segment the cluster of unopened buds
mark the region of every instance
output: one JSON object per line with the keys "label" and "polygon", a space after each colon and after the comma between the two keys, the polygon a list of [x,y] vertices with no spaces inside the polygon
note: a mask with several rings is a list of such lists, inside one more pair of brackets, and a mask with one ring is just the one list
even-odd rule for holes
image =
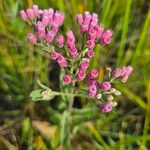
{"label": "cluster of unopened buds", "polygon": [[[30,43],[36,45],[40,46],[44,50],[50,52],[50,59],[56,61],[59,65],[65,72],[65,74],[62,79],[64,84],[72,86],[76,82],[85,80],[87,84],[87,97],[93,99],[97,99],[99,102],[98,106],[102,111],[106,113],[111,111],[113,107],[117,106],[117,102],[113,101],[114,98],[113,95],[120,95],[121,93],[112,87],[114,80],[119,79],[123,82],[126,82],[133,69],[131,66],[126,66],[112,70],[110,68],[106,68],[106,80],[102,82],[98,82],[99,71],[96,69],[92,69],[90,72],[88,69],[90,61],[95,55],[94,49],[96,44],[105,45],[110,44],[113,33],[111,29],[106,30],[103,25],[98,23],[98,16],[96,13],[90,14],[88,11],[83,14],[78,14],[76,17],[76,22],[78,23],[80,30],[82,34],[82,39],[83,39],[81,43],[77,43],[77,41],[74,33],[72,30],[68,30],[64,37],[59,31],[64,21],[64,14],[59,11],[54,11],[52,8],[43,10],[39,9],[37,5],[33,5],[33,7],[25,11],[23,10],[20,11],[20,15],[22,19],[34,27],[33,33],[29,33],[27,37]],[[41,94],[45,96],[45,92]],[[45,97],[47,98],[48,93]]]}

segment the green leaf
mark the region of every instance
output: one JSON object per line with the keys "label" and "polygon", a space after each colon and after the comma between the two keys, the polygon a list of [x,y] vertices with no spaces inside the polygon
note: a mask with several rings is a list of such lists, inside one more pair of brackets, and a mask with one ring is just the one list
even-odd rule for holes
{"label": "green leaf", "polygon": [[36,100],[40,98],[41,96],[41,91],[43,90],[35,90],[31,92],[30,95],[30,96],[32,100]]}
{"label": "green leaf", "polygon": [[52,148],[56,148],[57,144],[58,145],[60,138],[60,130],[58,130],[60,129],[56,130],[55,134],[51,141],[51,144]]}
{"label": "green leaf", "polygon": [[61,143],[63,143],[65,139],[67,130],[67,111],[64,111],[63,116],[62,114],[62,118],[60,124],[61,130],[60,131],[60,135]]}

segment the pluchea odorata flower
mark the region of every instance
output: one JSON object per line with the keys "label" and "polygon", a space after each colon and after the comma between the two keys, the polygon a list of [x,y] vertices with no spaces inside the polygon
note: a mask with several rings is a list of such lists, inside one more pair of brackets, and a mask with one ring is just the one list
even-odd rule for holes
{"label": "pluchea odorata flower", "polygon": [[[82,14],[77,14],[76,18],[76,22],[79,26],[81,35],[83,39],[77,39],[74,31],[69,28],[63,36],[61,32],[60,34],[61,27],[63,24],[65,16],[64,13],[55,10],[51,8],[43,10],[39,9],[37,5],[33,5],[33,7],[25,11],[21,9],[20,14],[21,18],[28,23],[34,28],[33,32],[28,34],[27,37],[28,41],[32,44],[41,47],[41,49],[50,53],[49,59],[56,61],[59,65],[61,69],[63,69],[65,73],[62,78],[63,83],[71,87],[69,89],[73,89],[70,94],[77,96],[85,96],[94,101],[97,106],[102,112],[107,113],[111,111],[117,104],[114,97],[119,95],[122,93],[114,88],[115,80],[125,83],[134,69],[130,66],[125,66],[112,70],[111,68],[107,67],[105,71],[105,80],[100,82],[99,79],[99,70],[94,68],[91,70],[89,70],[90,61],[95,55],[94,49],[97,43],[103,46],[111,43],[113,32],[111,29],[105,29],[103,25],[98,21],[98,14],[86,12]],[[48,100],[52,99],[56,95],[61,95],[62,93],[57,91],[42,89],[38,98],[39,99]],[[87,85],[85,89],[79,89],[75,88],[77,82],[83,82]],[[82,94],[81,92],[82,90],[87,92]],[[77,92],[80,90],[80,93]]]}

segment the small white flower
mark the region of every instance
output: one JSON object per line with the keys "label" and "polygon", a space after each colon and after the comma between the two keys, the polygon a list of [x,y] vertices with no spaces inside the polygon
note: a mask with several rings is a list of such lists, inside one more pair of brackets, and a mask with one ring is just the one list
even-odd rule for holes
{"label": "small white flower", "polygon": [[108,67],[105,69],[107,73],[111,73],[112,71],[110,67]]}
{"label": "small white flower", "polygon": [[114,101],[113,103],[112,101],[112,105],[113,107],[117,106],[118,103]]}
{"label": "small white flower", "polygon": [[44,100],[48,100],[52,99],[52,93],[48,91],[43,91],[41,94]]}
{"label": "small white flower", "polygon": [[111,95],[108,96],[108,101],[111,101],[115,98]]}
{"label": "small white flower", "polygon": [[113,93],[117,96],[121,95],[121,92],[119,91],[117,91]]}
{"label": "small white flower", "polygon": [[110,92],[111,91],[113,93],[115,93],[117,90],[115,88],[111,88]]}
{"label": "small white flower", "polygon": [[101,99],[102,98],[102,94],[98,93],[100,94],[97,94],[96,98],[97,96],[97,99]]}

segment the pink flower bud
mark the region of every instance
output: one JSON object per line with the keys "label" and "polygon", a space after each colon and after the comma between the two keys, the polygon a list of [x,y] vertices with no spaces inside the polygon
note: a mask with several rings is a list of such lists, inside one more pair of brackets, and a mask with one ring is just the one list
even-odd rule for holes
{"label": "pink flower bud", "polygon": [[39,9],[39,15],[43,15],[43,10]]}
{"label": "pink flower bud", "polygon": [[47,16],[43,16],[42,19],[42,23],[45,27],[46,26],[49,24],[49,17]]}
{"label": "pink flower bud", "polygon": [[80,26],[83,22],[83,18],[82,14],[77,14],[76,20],[77,18],[77,22]]}
{"label": "pink flower bud", "polygon": [[90,25],[89,24],[90,22],[92,17],[91,16],[89,13],[90,12],[85,12],[84,17],[84,24]]}
{"label": "pink flower bud", "polygon": [[90,98],[92,98],[96,96],[97,92],[97,87],[94,85],[90,86],[89,89],[88,94]]}
{"label": "pink flower bud", "polygon": [[27,37],[30,43],[35,44],[36,44],[37,40],[37,38],[35,37],[36,36],[31,33],[29,33]]}
{"label": "pink flower bud", "polygon": [[132,73],[133,69],[131,66],[127,66],[127,74],[130,75]]}
{"label": "pink flower bud", "polygon": [[67,42],[68,44],[73,42],[74,44],[75,40],[75,37],[72,31],[69,30],[66,34],[67,36]]}
{"label": "pink flower bud", "polygon": [[24,10],[21,10],[19,13],[21,18],[25,21],[28,20],[28,17]]}
{"label": "pink flower bud", "polygon": [[27,11],[26,12],[29,19],[34,19],[35,18],[35,14],[33,10],[34,9],[27,9]]}
{"label": "pink flower bud", "polygon": [[49,15],[53,15],[54,13],[54,9],[50,8],[48,9]]}
{"label": "pink flower bud", "polygon": [[98,70],[94,69],[92,69],[90,73],[90,77],[89,75],[90,79],[94,79],[97,78],[99,73]]}
{"label": "pink flower bud", "polygon": [[46,32],[44,27],[39,27],[38,26],[37,31],[39,38],[43,38],[45,36]]}
{"label": "pink flower bud", "polygon": [[98,21],[98,15],[95,13],[92,14],[92,19],[90,25],[94,27],[95,26],[97,25]]}
{"label": "pink flower bud", "polygon": [[90,49],[93,49],[95,46],[95,42],[92,40],[88,40],[86,45],[88,45],[86,46]]}
{"label": "pink flower bud", "polygon": [[128,79],[128,77],[130,76],[126,75],[121,78],[121,82],[125,83]]}
{"label": "pink flower bud", "polygon": [[94,41],[97,37],[97,31],[93,28],[89,28],[89,33],[88,40],[93,40]]}
{"label": "pink flower bud", "polygon": [[73,47],[69,47],[71,48],[69,52],[70,52],[70,56],[73,58],[76,58],[78,56],[78,52],[75,46],[71,46]]}
{"label": "pink flower bud", "polygon": [[83,60],[79,66],[80,71],[84,72],[85,71],[86,71],[89,65],[89,62],[86,60],[84,60],[84,62]]}
{"label": "pink flower bud", "polygon": [[111,85],[110,82],[107,81],[102,83],[99,85],[99,88],[103,91],[107,91],[111,89]]}
{"label": "pink flower bud", "polygon": [[86,52],[86,57],[90,59],[93,57],[94,57],[95,53],[93,50],[88,50],[87,54]]}
{"label": "pink flower bud", "polygon": [[54,40],[55,34],[54,32],[50,31],[45,35],[46,42],[47,41],[49,43],[50,43]]}
{"label": "pink flower bud", "polygon": [[58,61],[58,62],[60,66],[60,68],[68,67],[67,66],[67,62],[64,58],[62,61]]}
{"label": "pink flower bud", "polygon": [[36,25],[37,30],[39,28],[44,28],[44,24],[40,21],[38,21]]}
{"label": "pink flower bud", "polygon": [[65,75],[63,78],[64,85],[65,84],[70,84],[71,82],[71,77],[69,75]]}
{"label": "pink flower bud", "polygon": [[97,86],[98,82],[94,79],[89,79],[88,84],[90,86],[94,85]]}
{"label": "pink flower bud", "polygon": [[60,54],[59,54],[57,58],[57,61],[61,68],[63,68],[67,66],[67,62],[65,58]]}
{"label": "pink flower bud", "polygon": [[51,53],[51,58],[52,60],[56,60],[58,58],[59,54],[60,53],[54,52]]}
{"label": "pink flower bud", "polygon": [[88,27],[90,26],[86,24],[82,24],[81,27],[81,32],[84,33],[88,32]]}
{"label": "pink flower bud", "polygon": [[58,24],[57,24],[54,22],[53,22],[51,27],[51,31],[55,33],[57,33],[59,28]]}
{"label": "pink flower bud", "polygon": [[94,28],[96,32],[96,37],[99,38],[101,37],[104,31],[104,27],[101,25],[96,25]]}
{"label": "pink flower bud", "polygon": [[43,15],[48,16],[49,14],[49,10],[48,9],[44,9],[43,11]]}
{"label": "pink flower bud", "polygon": [[64,14],[60,12],[56,11],[54,15],[54,22],[60,26],[60,24],[61,26],[64,20]]}
{"label": "pink flower bud", "polygon": [[60,33],[56,38],[56,40],[58,44],[58,45],[60,48],[64,46],[64,38]]}
{"label": "pink flower bud", "polygon": [[38,16],[39,14],[39,12],[38,5],[33,5],[33,7],[32,7],[35,15]]}
{"label": "pink flower bud", "polygon": [[110,30],[106,30],[105,33],[104,31],[100,39],[100,44],[103,45],[109,44],[111,42],[111,38],[113,34],[113,32],[110,28]]}
{"label": "pink flower bud", "polygon": [[79,71],[76,75],[76,79],[81,81],[85,79],[86,75],[86,73],[82,71]]}
{"label": "pink flower bud", "polygon": [[116,68],[112,73],[112,77],[116,78],[121,77],[122,69],[120,68]]}
{"label": "pink flower bud", "polygon": [[101,111],[104,113],[107,113],[111,111],[112,109],[112,105],[108,103],[104,103],[99,107],[101,107]]}

